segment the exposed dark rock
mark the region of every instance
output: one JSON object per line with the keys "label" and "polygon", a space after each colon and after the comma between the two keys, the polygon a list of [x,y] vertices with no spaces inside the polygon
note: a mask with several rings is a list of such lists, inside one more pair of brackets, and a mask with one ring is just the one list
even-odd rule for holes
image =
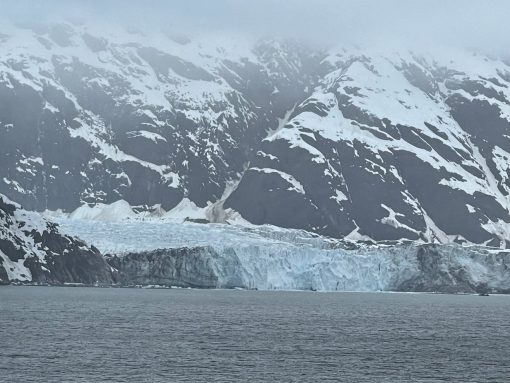
{"label": "exposed dark rock", "polygon": [[[396,291],[455,293],[486,293],[490,292],[507,293],[510,287],[510,252],[501,252],[489,251],[482,248],[473,249],[440,245],[421,245],[416,247],[415,255],[418,265],[417,273],[411,278],[398,283],[395,287]],[[481,265],[476,276],[458,261],[459,255]],[[480,269],[485,270],[482,274]]]}
{"label": "exposed dark rock", "polygon": [[20,206],[10,202],[4,196],[0,195],[0,283],[19,282],[50,284],[81,283],[89,285],[96,284],[112,284],[112,279],[110,267],[96,248],[87,245],[79,239],[61,234],[58,230],[58,226],[40,217],[38,213],[24,211]]}
{"label": "exposed dark rock", "polygon": [[211,262],[213,257],[218,256],[212,248],[204,247],[192,248],[162,249],[148,252],[130,253],[119,256],[106,256],[108,263],[115,269],[114,276],[115,282],[124,285],[156,285],[203,288],[218,288],[218,279]]}

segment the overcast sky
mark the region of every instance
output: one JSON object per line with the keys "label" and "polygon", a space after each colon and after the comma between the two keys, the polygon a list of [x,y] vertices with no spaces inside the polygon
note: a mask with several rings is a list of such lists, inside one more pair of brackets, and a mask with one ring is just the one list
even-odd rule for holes
{"label": "overcast sky", "polygon": [[0,13],[16,18],[40,20],[58,18],[99,19],[106,22],[132,25],[142,29],[171,27],[176,30],[187,34],[216,33],[242,34],[258,37],[294,37],[322,44],[346,43],[388,45],[402,44],[409,45],[437,44],[473,47],[483,50],[504,52],[510,45],[510,0],[302,0],[88,0],[0,0]]}

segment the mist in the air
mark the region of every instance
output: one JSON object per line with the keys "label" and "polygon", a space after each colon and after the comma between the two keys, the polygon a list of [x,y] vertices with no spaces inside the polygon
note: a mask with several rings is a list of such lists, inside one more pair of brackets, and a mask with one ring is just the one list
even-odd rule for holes
{"label": "mist in the air", "polygon": [[15,21],[31,22],[58,21],[64,20],[80,23],[102,23],[134,27],[142,31],[171,30],[191,36],[216,33],[245,36],[256,38],[293,38],[317,45],[355,44],[394,48],[401,46],[417,49],[439,45],[472,49],[490,53],[505,54],[510,38],[510,24],[508,20],[510,13],[510,0],[491,0],[489,8],[486,1],[470,0],[302,0],[186,0],[148,0],[144,1],[124,0],[16,0],[0,0],[0,14]]}

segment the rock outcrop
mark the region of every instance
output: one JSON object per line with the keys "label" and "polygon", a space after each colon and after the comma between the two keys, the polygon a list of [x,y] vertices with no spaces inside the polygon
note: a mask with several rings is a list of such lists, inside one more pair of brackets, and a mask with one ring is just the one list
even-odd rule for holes
{"label": "rock outcrop", "polygon": [[459,293],[486,293],[491,292],[510,293],[510,252],[506,251],[487,250],[482,248],[474,249],[468,249],[455,246],[429,245],[416,246],[415,259],[416,269],[414,275],[405,280],[401,280],[390,288],[397,291]]}
{"label": "rock outcrop", "polygon": [[120,256],[106,255],[107,262],[115,269],[113,274],[115,282],[125,286],[142,285],[155,285],[202,288],[218,288],[218,278],[212,264],[212,257],[218,256],[213,249],[206,247],[192,248],[161,249],[147,252],[131,253]]}
{"label": "rock outcrop", "polygon": [[10,201],[4,196],[0,195],[0,283],[9,283],[16,282],[50,284],[79,283],[90,285],[97,284],[109,284],[113,282],[110,268],[100,253],[96,248],[87,245],[82,241],[74,237],[61,234],[57,225],[46,220],[37,213],[25,211],[18,205]]}

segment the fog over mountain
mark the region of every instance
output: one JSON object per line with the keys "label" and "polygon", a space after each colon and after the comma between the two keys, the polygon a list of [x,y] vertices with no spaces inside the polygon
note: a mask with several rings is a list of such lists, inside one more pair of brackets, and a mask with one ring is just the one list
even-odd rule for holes
{"label": "fog over mountain", "polygon": [[281,0],[226,0],[216,1],[200,0],[180,1],[150,0],[145,1],[121,0],[90,1],[70,0],[27,1],[1,0],[2,16],[19,21],[32,21],[36,22],[66,20],[79,23],[94,21],[123,25],[143,31],[166,30],[170,29],[191,35],[218,33],[241,35],[257,38],[298,38],[317,45],[360,44],[392,49],[404,46],[417,49],[442,45],[457,47],[469,47],[479,51],[508,55],[506,47],[510,33],[508,18],[510,6],[506,0],[493,0],[489,3],[473,0],[452,0],[448,1],[428,0],[388,0],[384,1],[362,0],[318,0],[314,1],[298,0],[289,1]]}
{"label": "fog over mountain", "polygon": [[[371,243],[375,246],[399,243],[473,245],[504,249],[510,247],[510,62],[507,51],[510,27],[506,21],[510,6],[506,1],[477,2],[473,1],[185,1],[0,1],[0,193],[26,210],[44,212],[50,219],[61,220],[70,238],[95,235],[84,231],[89,222],[145,222],[133,231],[152,234],[138,241],[146,252],[155,250],[154,231],[146,230],[145,221],[165,225],[171,221],[177,231],[200,222],[208,230],[229,224],[240,228],[271,225],[267,235],[294,238],[304,235],[338,241]],[[4,262],[24,262],[18,253],[13,260],[5,250]],[[197,243],[195,234],[187,245],[205,247],[211,243]],[[259,250],[252,250],[247,258],[252,262]],[[336,285],[327,276],[323,286]],[[5,223],[6,232],[17,225]],[[80,221],[66,226],[66,219]],[[241,228],[235,239],[247,233]]]}
{"label": "fog over mountain", "polygon": [[510,77],[510,0],[0,0],[0,382],[277,382],[294,381],[399,382],[510,382]]}

